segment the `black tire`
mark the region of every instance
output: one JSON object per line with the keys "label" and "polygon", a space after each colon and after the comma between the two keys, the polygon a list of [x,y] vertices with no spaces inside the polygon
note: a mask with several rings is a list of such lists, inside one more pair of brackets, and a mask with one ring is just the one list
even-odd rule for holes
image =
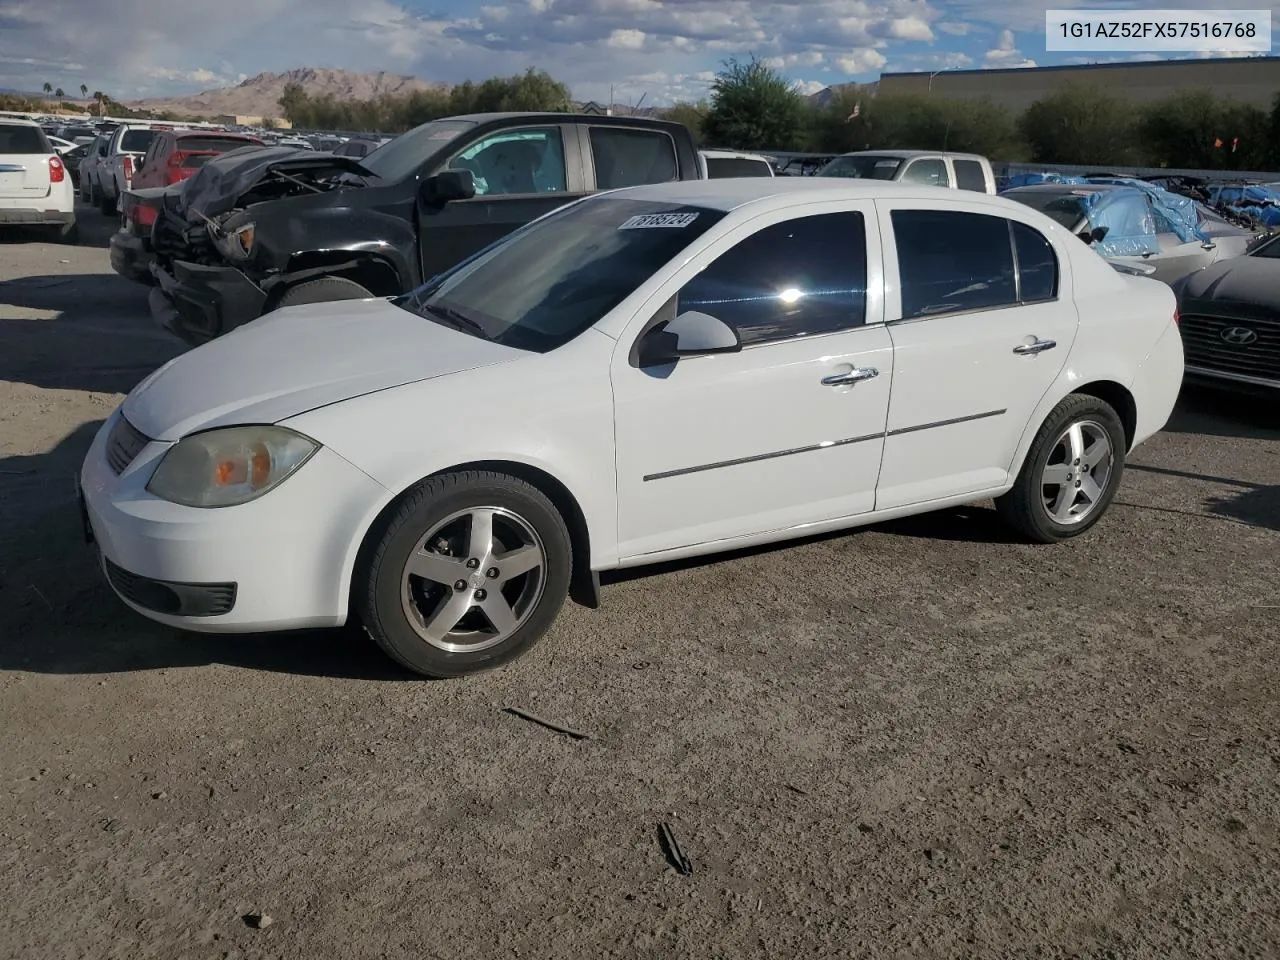
{"label": "black tire", "polygon": [[[1119,417],[1110,405],[1093,396],[1074,394],[1063,399],[1050,413],[1035,436],[1013,487],[994,502],[1002,519],[1031,540],[1041,543],[1057,543],[1082,535],[1102,518],[1114,497],[1123,476],[1126,450],[1125,432]],[[1044,473],[1058,447],[1058,439],[1074,424],[1096,424],[1105,432],[1111,448],[1111,464],[1099,496],[1086,515],[1074,523],[1063,523],[1053,518],[1045,501]]]}
{"label": "black tire", "polygon": [[303,282],[286,290],[276,303],[274,309],[298,305],[347,300],[367,299],[375,296],[372,292],[355,282],[341,277],[322,277]]}
{"label": "black tire", "polygon": [[[365,629],[390,657],[412,671],[430,678],[454,678],[500,666],[526,653],[553,624],[567,597],[573,563],[572,542],[564,520],[550,500],[540,490],[518,478],[496,472],[472,470],[440,475],[424,480],[408,492],[386,519],[371,533],[354,581],[353,608]],[[477,650],[448,651],[427,641],[411,623],[403,602],[405,564],[433,529],[459,512],[482,507],[495,507],[515,514],[535,532],[543,549],[540,592],[515,630],[497,645]]]}
{"label": "black tire", "polygon": [[99,198],[99,209],[101,213],[107,216],[114,216],[117,212],[117,202],[115,198],[109,198],[104,191],[100,191]]}

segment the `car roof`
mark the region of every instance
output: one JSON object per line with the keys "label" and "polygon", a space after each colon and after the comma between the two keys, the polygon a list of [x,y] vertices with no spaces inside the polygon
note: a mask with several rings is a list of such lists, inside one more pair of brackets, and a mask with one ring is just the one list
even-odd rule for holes
{"label": "car roof", "polygon": [[728,212],[748,204],[782,207],[801,202],[884,199],[889,200],[937,200],[943,207],[960,202],[991,206],[995,210],[1016,211],[1024,215],[1028,208],[1023,204],[975,191],[958,191],[921,184],[903,184],[889,181],[823,177],[777,177],[773,178],[734,178],[676,181],[607,191],[599,196],[691,205]]}
{"label": "car roof", "polygon": [[26,126],[40,128],[40,124],[35,121],[17,117],[0,117],[0,123],[10,125]]}
{"label": "car roof", "polygon": [[480,124],[514,119],[529,120],[542,120],[559,123],[583,123],[625,125],[638,123],[645,124],[673,124],[675,121],[666,121],[659,118],[643,116],[621,116],[572,113],[550,111],[542,112],[506,111],[468,114],[438,118],[442,121],[464,121]]}
{"label": "car roof", "polygon": [[844,153],[838,156],[881,156],[907,158],[943,156],[962,159],[987,160],[984,156],[979,154],[942,150],[896,149],[885,149],[881,150],[870,150],[856,151]]}
{"label": "car roof", "polygon": [[715,159],[746,159],[768,163],[767,158],[760,154],[748,152],[743,152],[727,150],[711,150],[705,149],[698,151],[705,157]]}

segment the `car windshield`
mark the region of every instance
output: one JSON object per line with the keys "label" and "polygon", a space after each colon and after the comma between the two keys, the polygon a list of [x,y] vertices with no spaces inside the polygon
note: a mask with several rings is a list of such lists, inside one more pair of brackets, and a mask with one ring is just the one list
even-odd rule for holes
{"label": "car windshield", "polygon": [[1074,230],[1087,222],[1087,216],[1082,197],[1074,194],[1035,190],[1026,192],[1010,191],[1005,196],[1045,214],[1066,228]]}
{"label": "car windshield", "polygon": [[0,154],[15,154],[20,155],[43,154],[52,152],[40,128],[23,124],[0,124]]}
{"label": "car windshield", "polygon": [[124,152],[134,152],[141,153],[147,150],[157,134],[157,130],[145,129],[133,129],[125,132],[122,136],[119,151]]}
{"label": "car windshield", "polygon": [[431,122],[415,128],[393,139],[370,153],[361,161],[361,165],[384,181],[398,181],[417,171],[425,160],[467,130],[475,126],[474,121],[443,120]]}
{"label": "car windshield", "polygon": [[1249,252],[1250,256],[1263,258],[1280,259],[1280,236],[1276,236],[1264,242],[1253,250]]}
{"label": "car windshield", "polygon": [[543,353],[563,345],[589,328],[724,216],[722,211],[678,204],[615,198],[596,198],[568,205],[550,216],[523,227],[395,302],[405,309],[500,344]]}
{"label": "car windshield", "polygon": [[856,155],[837,157],[820,170],[817,175],[825,177],[835,177],[892,180],[903,162],[902,158],[887,156]]}

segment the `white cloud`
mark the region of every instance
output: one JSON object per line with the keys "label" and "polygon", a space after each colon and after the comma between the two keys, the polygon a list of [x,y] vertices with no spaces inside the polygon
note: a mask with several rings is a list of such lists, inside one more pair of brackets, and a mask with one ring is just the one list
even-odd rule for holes
{"label": "white cloud", "polygon": [[1036,66],[1036,61],[1025,58],[1017,47],[1014,32],[1009,29],[1004,29],[999,34],[995,47],[987,51],[985,55],[985,63],[988,68],[1023,68]]}
{"label": "white cloud", "polygon": [[639,49],[643,47],[646,37],[643,31],[632,29],[616,29],[611,32],[606,42],[607,46],[622,49]]}
{"label": "white cloud", "polygon": [[808,96],[817,93],[826,88],[829,85],[819,81],[805,80],[795,82],[795,88],[801,95]]}
{"label": "white cloud", "polygon": [[888,25],[888,36],[893,39],[932,42],[934,35],[928,23],[924,20],[917,16],[893,19]]}
{"label": "white cloud", "polygon": [[851,55],[835,57],[835,64],[843,73],[849,76],[856,76],[880,70],[887,63],[887,58],[874,49],[854,51]]}

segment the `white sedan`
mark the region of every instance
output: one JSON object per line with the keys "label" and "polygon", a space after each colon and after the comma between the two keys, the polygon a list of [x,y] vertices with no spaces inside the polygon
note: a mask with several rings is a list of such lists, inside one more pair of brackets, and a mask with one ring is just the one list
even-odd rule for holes
{"label": "white sedan", "polygon": [[868,181],[744,178],[644,186],[596,195],[558,209],[403,297],[282,308],[168,363],[139,384],[97,434],[80,474],[87,535],[98,544],[107,579],[129,607],[166,624],[201,631],[259,631],[339,625],[355,617],[395,660],[427,676],[457,676],[514,659],[549,629],[568,595],[594,606],[600,572],[856,526],[994,497],[1001,515],[1032,540],[1049,543],[1081,535],[1102,517],[1117,490],[1127,453],[1166,424],[1182,383],[1183,355],[1173,292],[1153,279],[1121,275],[1057,222],[1005,198]]}

